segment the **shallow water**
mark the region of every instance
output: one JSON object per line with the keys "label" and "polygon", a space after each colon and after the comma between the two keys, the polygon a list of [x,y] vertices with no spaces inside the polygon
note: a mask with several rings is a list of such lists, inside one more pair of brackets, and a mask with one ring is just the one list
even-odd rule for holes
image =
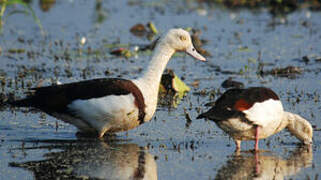
{"label": "shallow water", "polygon": [[[168,1],[130,1],[104,2],[98,7],[99,1],[58,1],[47,11],[42,11],[36,0],[30,4],[41,23],[46,35],[42,34],[31,16],[15,14],[8,17],[3,26],[3,33],[0,37],[0,76],[6,83],[1,85],[2,93],[14,92],[18,96],[22,95],[24,89],[30,86],[35,86],[40,79],[68,82],[105,76],[112,77],[137,77],[150,58],[148,53],[129,58],[115,57],[109,54],[111,44],[116,43],[127,45],[131,43],[130,50],[135,45],[150,44],[148,39],[134,36],[128,30],[137,23],[146,23],[151,20],[161,33],[172,27],[197,28],[202,30],[201,38],[209,41],[204,47],[213,55],[205,63],[196,61],[187,56],[181,55],[173,57],[167,67],[171,69],[189,85],[199,80],[199,87],[193,87],[176,108],[160,104],[153,119],[148,123],[126,133],[120,133],[111,140],[102,141],[83,139],[77,139],[75,128],[43,113],[17,109],[1,108],[0,120],[0,179],[27,179],[51,177],[94,178],[118,177],[123,174],[136,172],[136,177],[141,177],[140,173],[161,179],[249,179],[257,177],[283,179],[317,179],[321,170],[320,110],[321,32],[321,13],[307,9],[298,10],[283,17],[272,17],[267,10],[253,11],[244,9],[233,11],[225,8],[187,1],[180,3]],[[256,156],[248,150],[253,148],[254,142],[244,142],[242,146],[243,152],[239,155],[234,154],[235,145],[231,139],[212,122],[195,119],[199,113],[206,110],[205,103],[215,100],[210,94],[224,91],[220,84],[229,77],[242,82],[247,86],[266,86],[278,93],[286,110],[299,114],[309,120],[315,128],[312,151],[301,149],[298,140],[284,131],[265,140],[260,141],[261,152]],[[289,76],[257,75],[259,53],[265,70],[292,65],[303,69],[302,73]],[[192,123],[188,126],[184,111],[190,115]],[[79,42],[83,36],[87,40],[84,45]],[[23,53],[11,53],[18,49],[23,49]],[[303,55],[308,57],[308,63],[302,60]],[[8,7],[7,12],[11,11],[14,7]],[[87,53],[90,48],[94,53]]]}

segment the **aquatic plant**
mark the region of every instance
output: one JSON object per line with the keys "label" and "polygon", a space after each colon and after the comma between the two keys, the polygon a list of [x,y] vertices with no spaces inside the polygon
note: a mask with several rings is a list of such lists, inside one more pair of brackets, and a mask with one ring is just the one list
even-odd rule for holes
{"label": "aquatic plant", "polygon": [[[12,15],[21,13],[22,14],[31,15],[34,21],[38,26],[42,34],[44,34],[43,28],[41,24],[40,20],[36,15],[33,9],[27,3],[22,0],[0,0],[1,9],[0,10],[0,33],[2,33],[4,23],[6,18]],[[23,10],[18,10],[14,9],[8,12],[7,7],[10,6],[14,6],[16,5],[21,5],[23,8]],[[8,14],[5,17],[5,13]],[[6,12],[7,10],[7,13]]]}

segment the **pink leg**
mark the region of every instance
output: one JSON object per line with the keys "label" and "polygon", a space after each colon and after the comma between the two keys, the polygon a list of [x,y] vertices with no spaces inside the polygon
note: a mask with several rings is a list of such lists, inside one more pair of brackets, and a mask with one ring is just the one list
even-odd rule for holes
{"label": "pink leg", "polygon": [[255,151],[258,151],[259,149],[258,145],[259,143],[259,126],[256,126],[256,130],[255,139]]}
{"label": "pink leg", "polygon": [[235,151],[238,152],[240,152],[241,148],[241,141],[239,140],[235,140],[236,147]]}
{"label": "pink leg", "polygon": [[256,168],[256,174],[259,175],[260,173],[260,164],[259,157],[259,153],[257,150],[255,153],[255,158],[256,166],[255,170]]}

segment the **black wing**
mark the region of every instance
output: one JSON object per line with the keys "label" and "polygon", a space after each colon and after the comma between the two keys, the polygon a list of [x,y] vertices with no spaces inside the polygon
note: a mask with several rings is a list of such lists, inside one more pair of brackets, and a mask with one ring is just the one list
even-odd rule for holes
{"label": "black wing", "polygon": [[240,112],[233,109],[233,107],[236,101],[240,98],[241,94],[245,91],[245,89],[233,88],[235,89],[230,89],[225,92],[219,99],[217,99],[214,106],[206,112],[201,114],[196,119],[205,118],[215,121],[218,121],[223,120],[239,115]]}
{"label": "black wing", "polygon": [[35,107],[45,111],[63,112],[66,110],[66,106],[76,99],[80,99],[84,100],[86,99],[97,98],[109,95],[125,95],[130,93],[133,91],[140,91],[135,84],[128,80],[115,78],[110,78],[108,79],[104,78],[96,79],[77,82],[66,84],[49,86],[45,87],[35,88],[31,89],[31,93],[25,99],[14,101],[9,103],[16,106],[25,107]]}
{"label": "black wing", "polygon": [[218,121],[223,120],[234,117],[244,117],[244,113],[235,107],[235,106],[239,100],[241,100],[246,103],[244,104],[247,106],[242,108],[242,109],[249,108],[254,104],[258,102],[262,102],[269,99],[279,100],[279,97],[271,89],[263,87],[251,87],[247,89],[242,89],[236,88],[227,90],[215,103],[215,105],[208,111],[204,113],[199,115],[197,118],[206,118],[214,121]]}

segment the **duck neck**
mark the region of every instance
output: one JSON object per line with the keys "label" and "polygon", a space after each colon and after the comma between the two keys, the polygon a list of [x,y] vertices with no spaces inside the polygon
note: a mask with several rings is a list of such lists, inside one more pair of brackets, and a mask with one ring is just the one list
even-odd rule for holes
{"label": "duck neck", "polygon": [[283,121],[288,123],[287,124],[286,128],[290,131],[289,132],[296,137],[305,144],[309,144],[312,143],[313,129],[311,125],[307,120],[296,114],[295,114],[288,112],[284,112]]}
{"label": "duck neck", "polygon": [[164,43],[159,43],[156,47],[153,54],[152,58],[148,66],[141,79],[142,80],[147,84],[155,89],[159,90],[158,89],[159,83],[160,83],[161,77],[166,66],[171,57],[175,52],[175,50],[166,44]]}

